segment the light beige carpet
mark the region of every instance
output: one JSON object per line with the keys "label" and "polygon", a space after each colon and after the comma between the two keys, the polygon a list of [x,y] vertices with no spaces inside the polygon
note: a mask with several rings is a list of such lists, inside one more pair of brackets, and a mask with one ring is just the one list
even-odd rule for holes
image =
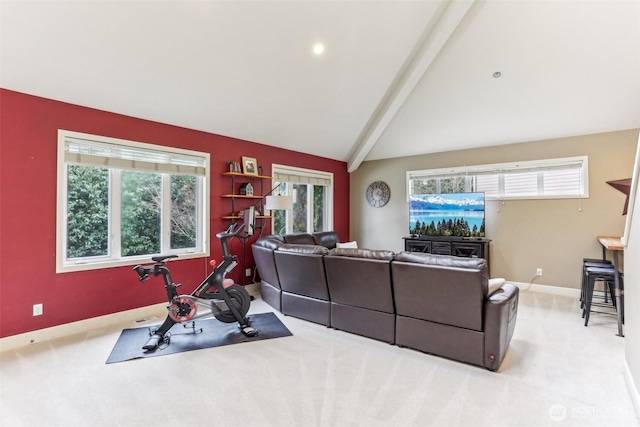
{"label": "light beige carpet", "polygon": [[[0,424],[4,426],[236,426],[640,426],[623,374],[624,339],[616,336],[615,317],[595,314],[585,328],[575,298],[522,291],[516,331],[504,362],[498,373],[346,333],[277,314],[294,336],[288,338],[245,343],[116,364],[104,364],[123,328],[123,325],[0,353]],[[269,306],[259,299],[253,302],[251,312],[271,311]]]}

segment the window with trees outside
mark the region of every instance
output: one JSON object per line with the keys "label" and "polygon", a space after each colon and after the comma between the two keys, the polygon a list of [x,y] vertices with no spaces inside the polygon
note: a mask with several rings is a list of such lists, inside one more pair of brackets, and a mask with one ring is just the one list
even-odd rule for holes
{"label": "window with trees outside", "polygon": [[484,192],[487,200],[526,199],[583,198],[589,197],[588,174],[588,156],[575,157],[550,159],[494,164],[412,171],[407,171],[407,199],[410,194]]}
{"label": "window with trees outside", "polygon": [[293,207],[292,211],[276,210],[272,212],[273,221],[272,226],[272,233],[278,234],[326,231],[333,229],[333,173],[273,164],[272,168],[273,180],[276,195],[291,195],[293,199]]}
{"label": "window with trees outside", "polygon": [[209,252],[208,242],[209,206],[208,200],[209,154],[63,130],[58,131],[57,273],[134,264],[157,254],[179,254],[185,258],[206,256]]}

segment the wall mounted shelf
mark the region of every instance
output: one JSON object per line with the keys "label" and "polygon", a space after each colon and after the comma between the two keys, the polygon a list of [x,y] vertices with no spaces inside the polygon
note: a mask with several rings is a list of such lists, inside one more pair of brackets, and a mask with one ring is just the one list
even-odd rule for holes
{"label": "wall mounted shelf", "polygon": [[[231,199],[231,213],[227,215],[222,216],[222,219],[229,219],[233,220],[242,218],[242,215],[238,215],[239,211],[236,208],[236,200],[262,200],[264,197],[264,180],[271,180],[272,177],[261,175],[254,175],[237,172],[223,172],[222,176],[231,177],[231,193],[221,195],[221,197]],[[249,181],[254,180],[259,180],[260,182],[259,194],[255,193],[252,195],[238,194],[239,189],[236,188],[236,179],[239,178]],[[270,219],[270,216],[257,215],[256,218],[261,219]],[[260,202],[257,210],[262,214],[262,202]],[[247,205],[243,205],[242,210],[252,205],[251,203]]]}
{"label": "wall mounted shelf", "polygon": [[[264,221],[273,218],[270,216],[260,215],[263,213],[264,183],[265,180],[271,181],[272,177],[260,175],[254,175],[237,172],[223,172],[222,176],[231,178],[231,193],[220,195],[221,198],[231,199],[231,212],[221,217],[224,220],[230,220],[234,221],[243,219],[243,210],[252,206],[256,206],[256,214],[255,218],[262,220],[260,228],[262,229],[264,225]],[[236,187],[236,179],[245,182],[256,182],[259,180],[260,185],[259,189],[254,187],[254,192],[252,195],[240,194],[241,189]],[[246,285],[246,245],[251,236],[245,237],[241,237],[242,241],[242,278],[241,285]],[[252,265],[252,271],[256,268]]]}

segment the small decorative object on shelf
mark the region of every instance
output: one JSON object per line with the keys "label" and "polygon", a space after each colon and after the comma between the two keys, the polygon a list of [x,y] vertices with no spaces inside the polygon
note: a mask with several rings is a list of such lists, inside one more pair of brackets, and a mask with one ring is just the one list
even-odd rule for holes
{"label": "small decorative object on shelf", "polygon": [[234,161],[227,161],[227,163],[229,167],[229,172],[234,173],[242,173],[242,170],[240,162]]}
{"label": "small decorative object on shelf", "polygon": [[256,159],[254,158],[247,157],[243,156],[242,159],[243,173],[247,175],[258,175],[258,167]]}
{"label": "small decorative object on shelf", "polygon": [[254,191],[253,186],[251,183],[247,182],[240,185],[239,192],[240,195],[252,196],[254,195]]}

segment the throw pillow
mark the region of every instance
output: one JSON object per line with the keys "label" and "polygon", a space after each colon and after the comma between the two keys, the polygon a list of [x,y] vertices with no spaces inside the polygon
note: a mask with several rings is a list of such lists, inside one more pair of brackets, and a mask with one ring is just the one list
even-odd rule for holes
{"label": "throw pillow", "polygon": [[357,243],[356,241],[349,241],[351,242],[336,243],[336,247],[339,248],[358,248]]}
{"label": "throw pillow", "polygon": [[490,295],[497,290],[502,287],[506,280],[503,278],[495,278],[493,279],[489,279],[488,284],[488,295]]}

